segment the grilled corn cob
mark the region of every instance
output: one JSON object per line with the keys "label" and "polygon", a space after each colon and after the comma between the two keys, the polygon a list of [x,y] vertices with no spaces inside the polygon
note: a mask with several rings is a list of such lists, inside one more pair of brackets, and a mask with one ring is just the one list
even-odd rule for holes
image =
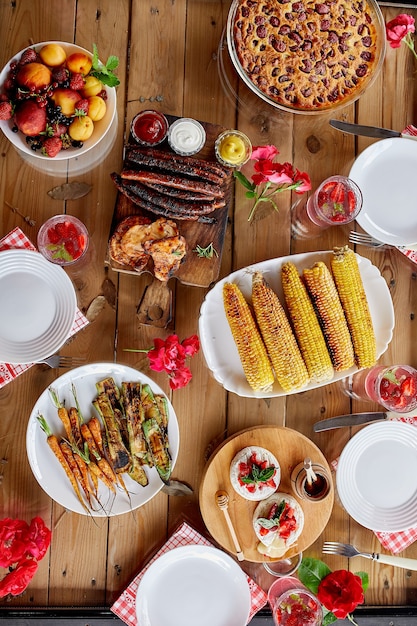
{"label": "grilled corn cob", "polygon": [[272,388],[274,377],[272,367],[268,357],[266,349],[248,304],[238,286],[233,283],[225,283],[223,287],[223,297],[225,312],[239,355],[246,378],[253,391],[269,392]]}
{"label": "grilled corn cob", "polygon": [[257,322],[269,356],[273,366],[276,378],[284,391],[290,392],[305,386],[309,379],[307,370],[291,327],[285,312],[278,297],[265,280],[261,272],[254,272],[252,279],[252,302]]}
{"label": "grilled corn cob", "polygon": [[335,371],[343,371],[355,365],[352,340],[337,290],[331,273],[324,261],[319,261],[309,268],[303,269],[303,277],[321,326]]}
{"label": "grilled corn cob", "polygon": [[355,253],[347,246],[340,248],[334,248],[334,254],[331,260],[331,267],[336,285],[351,335],[354,349],[356,365],[360,368],[367,368],[375,364],[377,360],[376,347],[376,339],[368,303]]}
{"label": "grilled corn cob", "polygon": [[310,377],[311,381],[316,383],[331,380],[334,374],[332,363],[321,328],[305,286],[293,262],[287,262],[282,265],[281,275],[283,290],[286,303],[298,343]]}

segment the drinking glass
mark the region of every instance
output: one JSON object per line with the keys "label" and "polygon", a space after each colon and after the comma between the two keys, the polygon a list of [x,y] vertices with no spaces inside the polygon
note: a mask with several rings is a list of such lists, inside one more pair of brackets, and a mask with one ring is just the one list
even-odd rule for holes
{"label": "drinking glass", "polygon": [[263,562],[263,566],[266,571],[273,576],[281,578],[282,577],[288,577],[295,573],[300,565],[302,558],[302,551],[299,554],[279,560],[273,561]]}
{"label": "drinking glass", "polygon": [[411,366],[405,365],[394,365],[388,366],[382,365],[378,365],[371,368],[359,372],[343,380],[343,390],[345,394],[355,399],[372,401],[380,404],[387,410],[400,413],[406,413],[414,410],[417,406],[417,370]]}
{"label": "drinking glass", "polygon": [[362,192],[354,181],[345,176],[335,175],[324,180],[321,184],[309,197],[306,203],[300,201],[293,208],[292,233],[295,238],[307,238],[317,236],[323,230],[333,226],[346,224],[355,220],[362,207]]}
{"label": "drinking glass", "polygon": [[287,577],[279,579],[272,584],[268,592],[268,601],[272,611],[275,626],[284,626],[297,623],[306,626],[320,626],[322,622],[323,614],[321,605],[317,598],[295,577]]}
{"label": "drinking glass", "polygon": [[47,260],[62,266],[68,266],[78,262],[85,257],[89,244],[89,235],[86,227],[79,219],[73,216],[65,214],[61,214],[50,218],[42,225],[38,233],[37,241],[38,249]]}

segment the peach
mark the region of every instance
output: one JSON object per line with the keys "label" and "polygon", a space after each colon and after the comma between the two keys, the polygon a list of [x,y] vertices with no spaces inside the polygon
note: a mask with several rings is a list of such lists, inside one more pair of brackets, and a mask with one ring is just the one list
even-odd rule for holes
{"label": "peach", "polygon": [[83,97],[86,98],[97,95],[103,90],[103,85],[99,79],[90,75],[85,78],[85,85],[80,91]]}
{"label": "peach", "polygon": [[106,103],[102,97],[98,96],[92,96],[88,98],[89,107],[88,110],[88,114],[94,122],[100,120],[104,117],[107,108]]}
{"label": "peach", "polygon": [[37,91],[46,87],[51,83],[51,72],[43,63],[31,62],[33,63],[28,63],[22,66],[17,75],[16,80],[19,85],[28,89]]}
{"label": "peach", "polygon": [[64,49],[59,44],[52,43],[44,45],[39,52],[42,62],[51,67],[57,67],[64,64],[66,59],[66,53]]}
{"label": "peach", "polygon": [[14,117],[14,120],[18,129],[24,134],[28,136],[35,136],[46,130],[47,117],[45,108],[40,108],[34,100],[30,99],[24,101],[17,106]]}
{"label": "peach", "polygon": [[80,95],[77,91],[67,88],[58,88],[52,93],[51,97],[55,104],[61,107],[61,111],[64,115],[69,116],[74,115],[77,102],[81,99]]}
{"label": "peach", "polygon": [[66,62],[68,68],[71,72],[76,73],[80,73],[86,76],[91,69],[92,65],[92,59],[86,54],[82,52],[76,52],[69,55]]}
{"label": "peach", "polygon": [[68,132],[71,138],[74,140],[83,142],[90,138],[94,130],[94,124],[92,120],[89,116],[85,115],[80,117],[75,118],[68,128]]}

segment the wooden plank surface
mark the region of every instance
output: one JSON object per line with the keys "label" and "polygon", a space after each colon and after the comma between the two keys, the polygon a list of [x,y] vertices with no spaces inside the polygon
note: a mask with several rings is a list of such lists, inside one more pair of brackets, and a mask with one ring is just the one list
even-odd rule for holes
{"label": "wooden plank surface", "polygon": [[[229,64],[220,44],[231,0],[112,0],[72,0],[58,4],[49,0],[22,0],[0,5],[0,66],[29,43],[51,40],[70,41],[89,49],[96,43],[103,60],[113,53],[119,57],[117,100],[118,122],[114,145],[100,165],[80,173],[71,165],[64,174],[46,175],[23,161],[2,133],[0,137],[0,237],[18,225],[34,243],[41,223],[54,214],[68,212],[86,223],[93,242],[88,268],[69,272],[75,286],[79,306],[85,313],[94,301],[97,311],[91,324],[62,349],[62,353],[83,356],[87,362],[118,362],[138,368],[155,380],[171,398],[179,420],[181,444],[174,477],[187,482],[195,490],[192,496],[169,498],[162,492],[139,510],[110,520],[92,520],[69,512],[52,502],[35,481],[26,458],[25,436],[28,417],[37,398],[62,372],[37,365],[0,390],[0,449],[1,469],[0,508],[4,516],[28,518],[39,514],[53,530],[52,546],[25,594],[0,604],[8,607],[39,606],[109,606],[177,525],[185,519],[209,537],[199,510],[198,493],[208,457],[224,439],[244,429],[263,425],[286,426],[313,440],[329,462],[336,458],[356,429],[313,433],[312,425],[320,419],[354,411],[377,409],[375,404],[348,400],[339,383],[289,396],[264,400],[242,398],[226,392],[212,377],[200,352],[190,364],[194,378],[187,388],[171,392],[166,375],[150,371],[146,355],[125,350],[150,348],[154,338],[176,332],[181,339],[198,332],[199,309],[208,289],[170,282],[174,298],[174,316],[169,328],[163,329],[141,324],[136,310],[151,279],[150,275],[132,276],[114,272],[104,263],[116,196],[110,173],[121,169],[130,120],[138,110],[148,106],[174,116],[188,116],[227,128],[239,128],[251,137],[253,145],[272,144],[278,146],[280,160],[292,162],[298,169],[308,171],[314,186],[333,173],[347,174],[356,155],[373,142],[334,131],[328,124],[330,117],[398,129],[415,122],[416,87],[414,59],[404,45],[398,50],[388,49],[382,73],[369,91],[355,104],[331,114],[316,116],[291,115],[273,108],[256,98],[231,74],[219,73],[218,64]],[[236,187],[229,212],[219,278],[257,261],[295,253],[329,249],[347,242],[350,226],[330,228],[315,239],[298,239],[291,236],[292,204],[297,198],[288,193],[279,196],[279,214],[265,207],[250,225],[247,220],[251,204],[240,185]],[[417,367],[415,314],[417,303],[415,266],[394,248],[380,252],[361,247],[358,251],[379,268],[391,291],[396,319],[394,337],[381,363],[405,362]],[[371,582],[365,598],[368,605],[417,605],[417,574],[360,559],[350,563],[343,557],[325,557],[329,567],[368,571]],[[375,535],[347,516],[336,496],[330,520],[321,536],[306,551],[306,556],[321,557],[322,540],[342,539],[368,551],[384,551]],[[54,201],[46,191],[69,180],[90,183],[91,192],[80,200]],[[273,581],[258,564],[243,563],[243,567],[266,589]],[[387,20],[404,11],[417,17],[417,9],[382,8]],[[402,555],[417,558],[417,544],[411,545]],[[32,226],[23,219],[26,215],[36,223]],[[225,80],[237,93],[224,88]]]}

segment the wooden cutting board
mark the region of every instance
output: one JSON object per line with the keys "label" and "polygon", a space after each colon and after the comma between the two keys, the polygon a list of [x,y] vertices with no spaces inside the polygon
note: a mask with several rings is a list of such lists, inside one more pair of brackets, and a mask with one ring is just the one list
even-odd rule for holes
{"label": "wooden cutting board", "polygon": [[[207,223],[203,221],[177,220],[180,234],[185,237],[187,244],[187,253],[184,261],[174,276],[184,284],[202,287],[207,287],[217,280],[220,270],[221,260],[233,183],[233,173],[231,169],[225,183],[226,206],[215,211],[207,217],[214,219],[213,223]],[[121,220],[131,215],[144,215],[155,221],[159,216],[142,210],[122,194],[118,192],[110,232],[110,238]],[[194,158],[216,161],[214,148],[215,141],[219,134],[224,131],[224,127],[201,121],[206,133],[206,142],[202,150]],[[115,271],[138,275],[138,273],[127,266],[120,265],[107,255],[106,263]],[[212,243],[217,253],[210,258],[199,257],[195,251],[197,246],[206,247]],[[167,140],[156,147],[173,154]],[[166,115],[169,125],[179,117]],[[152,274],[152,268],[143,270]],[[132,136],[129,143],[135,144]]]}
{"label": "wooden cutting board", "polygon": [[323,454],[315,444],[299,432],[285,427],[261,426],[242,431],[227,439],[213,454],[208,462],[203,475],[199,496],[201,513],[206,526],[213,538],[225,549],[231,553],[236,554],[223,513],[216,504],[215,495],[218,490],[225,490],[229,495],[229,513],[246,560],[253,562],[273,561],[257,551],[258,540],[255,534],[252,523],[253,514],[258,502],[246,500],[235,492],[229,479],[230,465],[235,455],[242,449],[248,446],[257,446],[264,447],[277,457],[281,470],[281,480],[278,491],[290,494],[297,499],[303,510],[305,518],[303,530],[298,540],[281,559],[295,555],[307,549],[323,531],[330,517],[334,500],[334,488],[332,482],[330,490],[325,499],[319,502],[313,502],[300,499],[292,491],[290,478],[293,468],[307,457],[311,458],[312,462],[321,464],[331,476],[331,470]]}

